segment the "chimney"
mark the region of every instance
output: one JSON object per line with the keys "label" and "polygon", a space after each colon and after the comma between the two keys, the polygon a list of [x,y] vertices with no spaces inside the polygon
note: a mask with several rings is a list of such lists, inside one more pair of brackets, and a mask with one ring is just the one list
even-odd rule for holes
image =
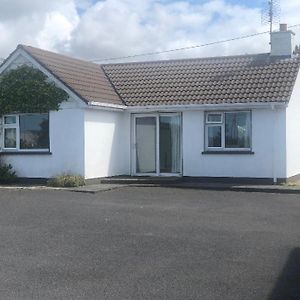
{"label": "chimney", "polygon": [[295,48],[295,43],[294,38],[295,34],[292,30],[288,30],[287,24],[280,24],[280,28],[279,31],[272,32],[271,35],[271,51],[270,55],[273,56],[282,56],[291,57],[293,56],[293,52]]}

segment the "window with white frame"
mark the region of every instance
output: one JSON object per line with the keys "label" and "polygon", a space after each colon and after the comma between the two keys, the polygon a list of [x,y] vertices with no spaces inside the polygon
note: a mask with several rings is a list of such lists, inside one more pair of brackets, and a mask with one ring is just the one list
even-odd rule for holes
{"label": "window with white frame", "polygon": [[21,114],[17,115],[7,115],[3,116],[3,150],[21,150],[25,151],[28,150],[49,150],[49,114]]}
{"label": "window with white frame", "polygon": [[208,150],[251,150],[251,111],[236,111],[234,112],[206,112],[205,126],[206,148]]}

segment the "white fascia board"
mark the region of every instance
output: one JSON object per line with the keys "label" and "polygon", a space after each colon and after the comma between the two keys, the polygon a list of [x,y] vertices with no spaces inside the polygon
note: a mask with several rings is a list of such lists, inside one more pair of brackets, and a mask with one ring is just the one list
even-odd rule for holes
{"label": "white fascia board", "polygon": [[5,71],[6,68],[10,66],[13,62],[20,54],[20,49],[18,49],[14,51],[9,58],[7,58],[1,66],[0,69],[0,74],[4,71]]}
{"label": "white fascia board", "polygon": [[56,86],[62,89],[73,99],[80,105],[78,106],[83,108],[87,106],[87,104],[79,97],[72,91],[62,82],[58,79],[50,72],[37,61],[34,58],[21,48],[18,48],[6,62],[2,66],[0,70],[0,74],[20,55],[21,55],[27,59],[34,67],[38,69],[46,75],[51,81],[55,83]]}
{"label": "white fascia board", "polygon": [[168,105],[146,106],[135,106],[127,107],[127,110],[131,112],[145,112],[166,111],[175,111],[198,110],[229,110],[236,109],[234,110],[243,109],[272,109],[273,107],[280,108],[286,108],[288,104],[280,102],[268,102],[266,103],[240,103],[218,104],[200,104],[178,105]]}
{"label": "white fascia board", "polygon": [[127,109],[128,107],[124,105],[122,105],[106,103],[91,101],[88,103],[89,108],[96,109],[108,110],[113,111],[118,111],[122,110],[122,111]]}
{"label": "white fascia board", "polygon": [[0,70],[0,74],[8,67],[10,66],[19,55],[21,55],[27,59],[34,66],[41,71],[51,80],[59,87],[66,91],[72,99],[73,99],[81,106],[79,107],[85,108],[88,106],[90,108],[114,111],[119,110],[124,110],[128,107],[127,106],[114,104],[104,103],[95,102],[93,101],[86,103],[66,86],[59,80],[30,55],[27,52],[20,48],[18,48],[1,67]]}

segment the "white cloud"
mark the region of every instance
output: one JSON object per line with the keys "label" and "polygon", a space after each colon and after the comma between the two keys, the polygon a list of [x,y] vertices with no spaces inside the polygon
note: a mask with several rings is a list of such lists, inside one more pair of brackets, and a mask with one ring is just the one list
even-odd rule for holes
{"label": "white cloud", "polygon": [[[50,1],[30,0],[24,0],[0,0],[1,7],[0,16],[0,57],[6,56],[20,43],[29,44],[43,48],[67,53],[71,55],[88,59],[131,55],[137,53],[159,51],[221,40],[262,31],[266,31],[267,27],[261,25],[260,9],[248,8],[244,5],[233,5],[223,0],[191,2],[180,0],[169,1],[149,0],[108,0],[95,2],[91,0],[54,0]],[[142,57],[138,59],[152,59],[239,54],[269,51],[268,35],[186,51],[176,52],[158,56]],[[287,0],[282,7],[282,16],[281,20],[290,24],[300,23],[297,13],[300,8],[300,0]],[[298,34],[298,41],[300,34],[300,28],[293,28]]]}
{"label": "white cloud", "polygon": [[27,44],[52,50],[57,49],[58,45],[67,43],[70,38],[70,35],[72,31],[76,26],[79,20],[75,4],[73,0],[65,0],[61,1],[57,0],[48,1],[32,0],[0,0],[1,7],[0,14],[0,28],[1,32],[0,39],[0,57],[6,57],[19,44]]}

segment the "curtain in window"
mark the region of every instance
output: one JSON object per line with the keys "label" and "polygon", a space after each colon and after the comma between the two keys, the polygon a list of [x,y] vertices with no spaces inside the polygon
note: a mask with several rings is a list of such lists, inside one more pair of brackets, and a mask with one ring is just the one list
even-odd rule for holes
{"label": "curtain in window", "polygon": [[251,127],[250,112],[237,112],[233,113],[225,113],[225,130],[226,134],[225,139],[225,148],[250,148],[250,135]]}
{"label": "curtain in window", "polygon": [[171,130],[172,150],[172,158],[171,173],[179,173],[180,171],[180,152],[181,148],[180,139],[181,134],[180,133],[180,117],[178,116],[174,116],[170,119],[172,119],[171,124]]}

